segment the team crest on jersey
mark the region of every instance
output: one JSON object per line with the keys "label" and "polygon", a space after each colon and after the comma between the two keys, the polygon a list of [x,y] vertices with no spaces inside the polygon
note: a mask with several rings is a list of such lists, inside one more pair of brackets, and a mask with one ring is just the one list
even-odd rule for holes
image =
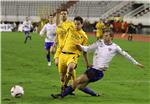
{"label": "team crest on jersey", "polygon": [[108,48],[108,51],[112,51],[112,49],[110,48]]}

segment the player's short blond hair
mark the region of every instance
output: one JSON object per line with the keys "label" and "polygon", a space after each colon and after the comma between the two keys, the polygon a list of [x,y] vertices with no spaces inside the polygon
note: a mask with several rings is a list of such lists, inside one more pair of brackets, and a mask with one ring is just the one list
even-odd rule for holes
{"label": "player's short blond hair", "polygon": [[68,13],[69,13],[67,9],[66,8],[62,8],[61,11],[62,13],[62,11],[66,11],[68,15]]}
{"label": "player's short blond hair", "polygon": [[109,32],[111,34],[108,34],[112,37],[114,37],[114,33],[113,33],[112,29],[104,28],[103,32],[106,33],[104,32]]}

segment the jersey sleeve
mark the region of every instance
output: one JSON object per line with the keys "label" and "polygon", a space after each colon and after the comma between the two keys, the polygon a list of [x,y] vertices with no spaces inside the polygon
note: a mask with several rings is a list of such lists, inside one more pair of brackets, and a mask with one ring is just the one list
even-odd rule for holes
{"label": "jersey sleeve", "polygon": [[98,46],[98,42],[96,42],[88,46],[86,46],[80,45],[82,50],[86,52],[91,50],[95,50]]}
{"label": "jersey sleeve", "polygon": [[44,26],[40,32],[40,36],[43,36],[46,31],[46,25],[44,25]]}
{"label": "jersey sleeve", "polygon": [[117,47],[117,52],[126,58],[131,62],[134,64],[139,64],[135,59],[126,52],[122,50],[118,45]]}

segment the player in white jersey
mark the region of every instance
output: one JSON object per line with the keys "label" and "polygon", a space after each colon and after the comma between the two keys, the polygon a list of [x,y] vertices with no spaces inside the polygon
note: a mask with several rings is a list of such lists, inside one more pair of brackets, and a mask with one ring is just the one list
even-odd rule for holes
{"label": "player in white jersey", "polygon": [[56,25],[54,22],[54,16],[53,15],[49,15],[49,22],[46,24],[44,26],[40,32],[40,36],[43,36],[46,32],[45,43],[45,48],[47,51],[46,57],[48,62],[48,66],[51,66],[51,62],[50,53],[54,53],[54,45],[55,39]]}
{"label": "player in white jersey", "polygon": [[25,39],[24,43],[26,43],[29,37],[31,41],[31,38],[30,33],[32,26],[32,24],[28,17],[26,17],[26,19],[23,23],[23,31],[25,35]]}
{"label": "player in white jersey", "polygon": [[66,88],[64,92],[60,94],[52,94],[51,96],[54,98],[62,98],[66,96],[70,93],[74,91],[77,88],[82,91],[92,96],[98,96],[100,95],[90,89],[86,87],[89,83],[97,81],[101,79],[104,75],[104,71],[106,71],[107,70],[112,59],[116,54],[120,54],[122,55],[134,64],[142,68],[144,67],[143,65],[139,63],[126,52],[121,49],[118,45],[112,42],[113,35],[112,34],[109,29],[104,31],[103,40],[98,40],[94,43],[91,45],[87,46],[77,45],[78,49],[87,52],[91,50],[95,50],[94,56],[93,59],[93,65],[85,71],[85,73],[80,75],[73,83],[73,84]]}

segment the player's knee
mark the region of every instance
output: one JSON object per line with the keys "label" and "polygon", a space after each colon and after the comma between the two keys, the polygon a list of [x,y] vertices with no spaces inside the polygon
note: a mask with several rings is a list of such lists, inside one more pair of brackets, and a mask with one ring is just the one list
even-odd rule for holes
{"label": "player's knee", "polygon": [[73,71],[75,69],[76,65],[75,63],[70,63],[68,66],[69,71]]}
{"label": "player's knee", "polygon": [[73,69],[73,67],[69,67],[69,70],[67,74],[70,78],[73,74],[74,67]]}
{"label": "player's knee", "polygon": [[73,75],[73,71],[69,71],[67,74],[69,74],[67,75],[71,77]]}
{"label": "player's knee", "polygon": [[55,53],[55,49],[53,48],[51,48],[50,51],[53,55]]}
{"label": "player's knee", "polygon": [[73,73],[74,67],[69,67],[69,69],[68,76],[69,74],[72,75]]}

